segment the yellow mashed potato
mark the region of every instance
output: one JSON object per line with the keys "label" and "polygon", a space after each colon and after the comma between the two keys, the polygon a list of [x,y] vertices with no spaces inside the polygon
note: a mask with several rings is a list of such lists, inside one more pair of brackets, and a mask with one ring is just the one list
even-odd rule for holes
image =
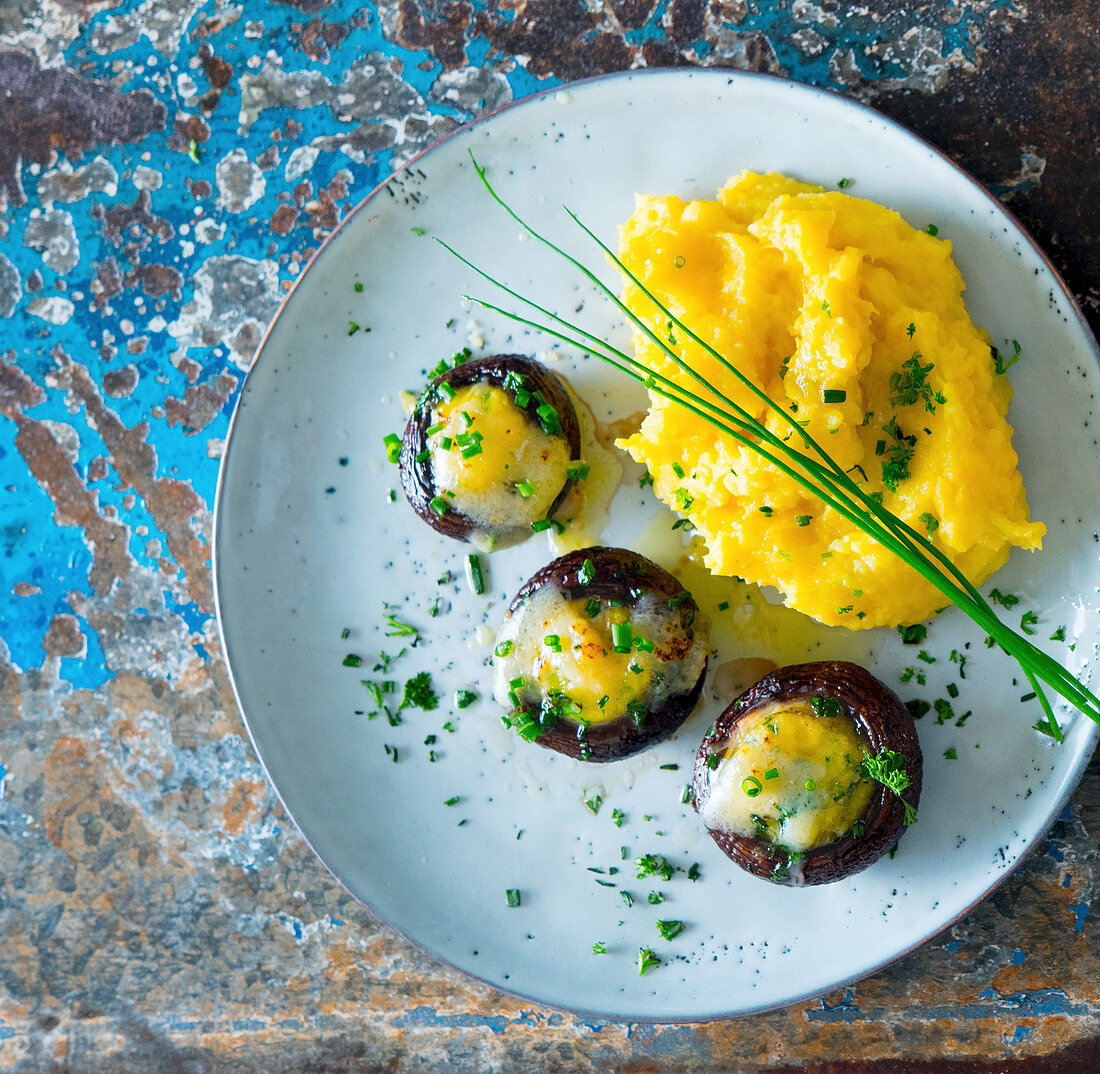
{"label": "yellow mashed potato", "polygon": [[[989,337],[971,322],[961,297],[964,286],[947,242],[915,229],[883,206],[777,175],[743,173],[720,190],[716,201],[684,201],[676,197],[638,197],[636,211],[621,229],[620,256],[629,269],[678,317],[782,406],[869,492],[882,494],[885,506],[931,539],[977,584],[1005,563],[1011,546],[1036,549],[1046,529],[1030,521],[1005,414],[1012,394],[1006,377],[996,372]],[[789,605],[825,623],[856,627],[893,626],[923,621],[949,601],[903,562],[758,455],[683,408],[651,392],[651,407],[638,433],[618,443],[651,472],[657,495],[691,522],[704,540],[708,569],[779,589]],[[711,356],[672,331],[675,347],[708,381],[784,436],[788,428]],[[632,284],[624,296],[631,309],[667,339],[667,318]],[[690,384],[651,340],[636,332],[635,353],[652,368]]]}

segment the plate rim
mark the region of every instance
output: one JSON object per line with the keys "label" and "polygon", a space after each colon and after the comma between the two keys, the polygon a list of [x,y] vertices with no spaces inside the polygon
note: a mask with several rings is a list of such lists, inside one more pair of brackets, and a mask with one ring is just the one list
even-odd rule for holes
{"label": "plate rim", "polygon": [[1092,744],[1083,751],[1078,770],[1069,778],[1048,819],[1019,852],[1017,859],[953,917],[875,964],[831,984],[824,992],[812,989],[777,1001],[706,1014],[631,1015],[617,1014],[542,999],[514,989],[458,965],[386,918],[348,884],[320,853],[302,827],[269,770],[241,697],[223,621],[219,558],[227,470],[237,425],[251,379],[267,349],[271,336],[307,273],[317,264],[350,221],[370,204],[394,178],[407,172],[428,154],[513,110],[577,88],[625,80],[666,79],[679,82],[699,78],[722,78],[729,85],[735,82],[769,82],[808,97],[826,97],[841,108],[876,122],[927,150],[947,166],[1020,235],[1047,270],[1074,315],[1079,332],[1100,370],[1100,345],[1078,301],[1045,251],[1007,206],[982,183],[922,135],[872,107],[838,91],[773,74],[718,67],[656,67],[603,73],[550,86],[506,103],[461,124],[396,167],[365,194],[324,239],[284,295],[266,327],[241,384],[226,433],[217,479],[211,529],[212,591],[219,643],[235,704],[264,777],[305,844],[328,873],[371,916],[440,966],[501,994],[590,1021],[612,1024],[701,1024],[782,1010],[872,977],[896,963],[953,926],[1006,882],[1027,861],[1077,790],[1100,739],[1100,724],[1086,728]]}

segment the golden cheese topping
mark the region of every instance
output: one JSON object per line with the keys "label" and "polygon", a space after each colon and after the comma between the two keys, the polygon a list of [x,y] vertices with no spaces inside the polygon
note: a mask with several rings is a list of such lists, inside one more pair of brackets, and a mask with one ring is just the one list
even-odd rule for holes
{"label": "golden cheese topping", "polygon": [[[620,257],[654,295],[802,425],[862,487],[943,550],[976,585],[1005,563],[1011,546],[1037,549],[1045,527],[1030,521],[1006,414],[1012,392],[986,332],[973,325],[962,300],[963,283],[947,240],[917,229],[883,206],[781,176],[743,173],[720,190],[716,200],[685,201],[677,197],[642,197],[621,231]],[[689,518],[706,543],[705,563],[713,572],[779,588],[789,605],[828,624],[858,628],[918,623],[946,604],[943,595],[899,559],[754,452],[652,391],[650,408],[639,432],[619,442],[651,471],[657,496]],[[784,437],[791,429],[701,347],[677,338],[675,347],[708,382]],[[636,332],[634,347],[641,361],[698,391],[651,340]],[[667,319],[635,285],[623,294],[629,308],[667,340]]]}
{"label": "golden cheese topping", "polygon": [[506,390],[485,381],[458,388],[452,400],[435,403],[429,427],[437,430],[428,438],[435,488],[454,494],[449,498],[451,507],[485,528],[507,526],[522,527],[545,517],[566,482],[571,452],[565,436],[548,434],[530,419]]}
{"label": "golden cheese topping", "polygon": [[800,853],[838,840],[860,819],[872,796],[874,783],[861,774],[861,763],[869,753],[849,715],[816,715],[809,702],[769,704],[739,722],[709,781],[709,793],[699,812],[708,828],[766,840]]}
{"label": "golden cheese topping", "polygon": [[495,695],[504,708],[541,707],[546,698],[561,717],[597,725],[630,714],[643,715],[672,695],[689,692],[704,669],[706,654],[704,645],[692,644],[681,634],[679,612],[670,609],[667,602],[646,594],[633,607],[617,606],[596,598],[569,599],[552,584],[536,590],[519,610],[515,611],[499,633],[495,666]]}

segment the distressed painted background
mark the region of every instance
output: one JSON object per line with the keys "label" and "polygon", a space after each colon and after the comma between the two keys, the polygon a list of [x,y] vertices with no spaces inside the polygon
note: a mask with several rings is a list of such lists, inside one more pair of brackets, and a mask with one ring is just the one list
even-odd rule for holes
{"label": "distressed painted background", "polygon": [[994,189],[1047,248],[1095,325],[1100,324],[1100,98],[1096,91],[1100,36],[1093,2],[974,0],[748,3],[731,0],[392,0],[376,5],[336,0],[0,0],[0,528],[0,1069],[47,1071],[556,1070],[1100,1070],[1100,931],[1089,911],[1099,875],[1100,769],[1097,763],[1036,854],[989,902],[915,954],[863,984],[779,1013],[700,1027],[595,1024],[504,998],[433,965],[358,908],[313,858],[268,791],[233,704],[212,618],[209,542],[216,476],[230,412],[260,336],[287,288],[343,214],[394,166],[472,116],[563,80],[636,66],[713,65],[779,73],[862,99],[919,131]]}

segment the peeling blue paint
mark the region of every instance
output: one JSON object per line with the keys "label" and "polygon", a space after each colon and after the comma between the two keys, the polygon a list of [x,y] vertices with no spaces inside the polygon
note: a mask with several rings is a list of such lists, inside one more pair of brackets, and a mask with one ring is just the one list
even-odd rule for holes
{"label": "peeling blue paint", "polygon": [[1011,965],[1020,965],[1024,963],[1026,957],[1024,951],[1021,949],[1017,948],[1013,953],[1011,960]]}
{"label": "peeling blue paint", "polygon": [[[1047,1017],[1056,1015],[1078,1017],[1100,1017],[1100,1005],[1073,1002],[1062,990],[1036,990],[1002,994],[991,987],[980,994],[979,999],[994,1001],[987,1003],[924,1006],[920,1008],[920,1019],[929,1022],[941,1019],[949,1021],[991,1019],[1010,1017]],[[885,1019],[890,1014],[886,1008],[850,1008],[811,1010],[804,1012],[808,1021],[815,1022],[851,1024]]]}
{"label": "peeling blue paint", "polygon": [[1017,1025],[1010,1039],[1006,1042],[1011,1045],[1018,1044],[1025,1040],[1034,1032],[1032,1027]]}
{"label": "peeling blue paint", "polygon": [[945,944],[944,946],[947,951],[954,953],[958,951],[963,945],[963,941],[959,940],[952,940]]}
{"label": "peeling blue paint", "polygon": [[4,1041],[15,1036],[16,1032],[14,1028],[4,1025],[1,1019],[0,1022],[0,1048],[2,1048]]}
{"label": "peeling blue paint", "polygon": [[1082,902],[1070,908],[1075,918],[1074,930],[1078,933],[1083,933],[1083,928],[1085,920],[1090,914],[1090,906],[1086,903]]}

